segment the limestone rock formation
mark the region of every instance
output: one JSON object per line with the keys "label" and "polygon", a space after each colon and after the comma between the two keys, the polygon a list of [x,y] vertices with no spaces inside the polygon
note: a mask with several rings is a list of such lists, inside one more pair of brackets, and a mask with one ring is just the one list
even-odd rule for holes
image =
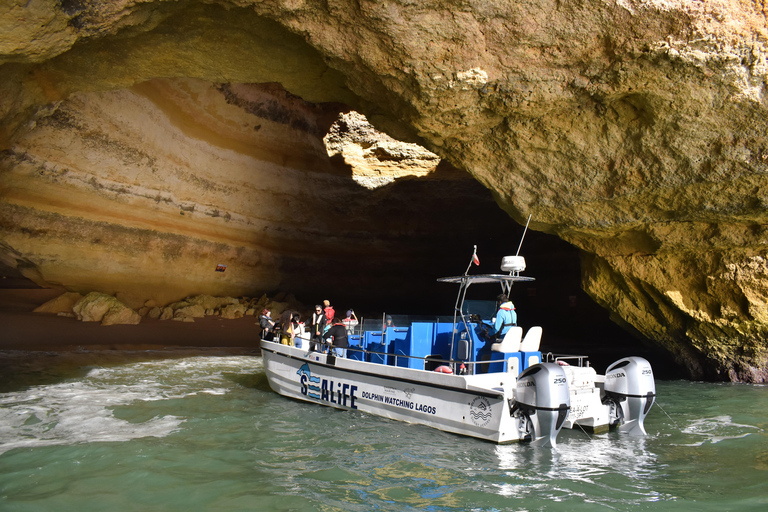
{"label": "limestone rock formation", "polygon": [[119,301],[113,296],[98,292],[91,292],[74,304],[72,309],[78,320],[85,322],[100,322],[103,326],[123,324],[129,324],[134,325],[140,323],[141,317],[134,311]]}
{"label": "limestone rock formation", "polygon": [[[768,376],[766,242],[768,192],[767,13],[763,2],[655,0],[552,2],[355,0],[81,1],[15,2],[0,12],[0,145],[5,150],[0,165],[0,224],[5,258],[38,280],[63,283],[73,289],[131,292],[165,302],[152,290],[171,290],[165,301],[196,293],[241,294],[291,285],[289,274],[301,283],[339,256],[338,246],[357,247],[361,254],[381,254],[385,243],[358,244],[363,228],[339,229],[368,203],[387,202],[373,191],[354,192],[356,171],[329,159],[320,141],[340,112],[361,111],[373,125],[400,140],[419,143],[490,188],[499,205],[518,222],[533,214],[532,228],[557,235],[583,251],[583,287],[619,321],[667,348],[697,378],[765,381]],[[399,232],[381,207],[375,218],[386,242],[423,233],[423,228]],[[88,272],[76,257],[86,254],[112,265]],[[308,189],[339,191],[330,205]],[[243,84],[282,83],[266,95],[264,87]],[[226,272],[209,275],[218,264],[227,264]],[[319,203],[325,206],[321,220],[316,219]],[[434,172],[430,189],[440,189]],[[45,265],[53,260],[73,265]]]}
{"label": "limestone rock formation", "polygon": [[80,293],[74,292],[66,292],[59,296],[46,302],[33,310],[35,313],[46,313],[57,314],[59,313],[72,314],[74,305],[80,301],[83,297]]}
{"label": "limestone rock formation", "polygon": [[206,316],[206,310],[202,306],[198,305],[189,305],[174,310],[174,318],[202,318]]}
{"label": "limestone rock formation", "polygon": [[350,168],[355,182],[368,189],[374,189],[394,182],[398,179],[408,176],[424,177],[435,171],[440,161],[438,156],[415,144],[398,141],[376,130],[362,114],[353,111],[340,114],[323,139],[329,156],[333,157],[339,155]]}
{"label": "limestone rock formation", "polygon": [[245,315],[247,307],[242,304],[232,304],[228,305],[221,310],[221,317],[227,319],[234,319],[241,318]]}

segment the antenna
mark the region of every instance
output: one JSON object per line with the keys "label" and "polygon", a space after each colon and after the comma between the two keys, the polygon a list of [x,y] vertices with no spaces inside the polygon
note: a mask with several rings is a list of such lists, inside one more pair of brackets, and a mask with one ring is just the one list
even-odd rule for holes
{"label": "antenna", "polygon": [[525,227],[517,252],[515,256],[518,256],[526,233],[528,228],[529,223],[531,219],[532,214],[529,214],[528,220],[527,221]]}
{"label": "antenna", "polygon": [[473,255],[466,270],[464,276],[468,275],[468,273],[473,263],[479,265],[479,261],[477,258],[476,254],[477,250],[477,246],[475,244],[473,247]]}

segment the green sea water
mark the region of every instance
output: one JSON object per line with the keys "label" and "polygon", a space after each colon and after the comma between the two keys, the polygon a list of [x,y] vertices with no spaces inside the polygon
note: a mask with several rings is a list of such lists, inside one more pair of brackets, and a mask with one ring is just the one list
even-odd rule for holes
{"label": "green sea water", "polygon": [[631,438],[612,432],[592,436],[580,431],[562,431],[555,451],[518,444],[502,446],[375,417],[355,411],[341,411],[279,397],[269,389],[260,357],[203,351],[178,352],[0,353],[0,511],[238,511],[261,510],[290,511],[432,511],[637,510],[682,511],[768,510],[768,387],[679,381],[657,381],[658,402],[646,420],[647,438]]}

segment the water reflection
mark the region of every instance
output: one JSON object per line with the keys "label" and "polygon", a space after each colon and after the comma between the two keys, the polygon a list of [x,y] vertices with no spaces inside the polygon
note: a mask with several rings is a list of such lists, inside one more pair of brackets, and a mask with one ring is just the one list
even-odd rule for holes
{"label": "water reflection", "polygon": [[655,480],[663,467],[659,464],[657,455],[649,449],[646,439],[619,435],[615,433],[604,434],[588,438],[580,432],[561,432],[557,450],[544,450],[525,445],[496,446],[495,453],[498,459],[498,467],[511,481],[498,484],[498,493],[505,496],[520,498],[546,493],[554,502],[577,497],[614,496],[603,500],[625,503],[658,500],[665,497],[654,489]]}

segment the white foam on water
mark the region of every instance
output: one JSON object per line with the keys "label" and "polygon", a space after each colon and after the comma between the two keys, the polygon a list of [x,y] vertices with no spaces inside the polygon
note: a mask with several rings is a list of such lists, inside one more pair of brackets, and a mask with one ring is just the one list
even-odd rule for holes
{"label": "white foam on water", "polygon": [[161,360],[128,364],[120,366],[91,369],[85,377],[56,384],[36,386],[23,391],[0,394],[0,453],[16,448],[99,442],[126,441],[142,437],[164,437],[179,430],[185,422],[184,418],[172,415],[157,416],[142,422],[131,422],[115,417],[113,409],[132,404],[183,398],[201,393],[220,396],[225,395],[234,384],[223,377],[224,373],[252,373],[262,364],[258,358],[231,356],[227,357],[195,357],[173,360]]}
{"label": "white foam on water", "polygon": [[706,443],[710,443],[715,444],[723,441],[743,438],[760,431],[760,427],[744,424],[734,423],[731,416],[727,415],[715,416],[717,417],[696,419],[691,421],[689,425],[681,430],[682,433],[695,436],[700,439],[691,443],[685,444],[676,444],[679,446],[700,446]]}

